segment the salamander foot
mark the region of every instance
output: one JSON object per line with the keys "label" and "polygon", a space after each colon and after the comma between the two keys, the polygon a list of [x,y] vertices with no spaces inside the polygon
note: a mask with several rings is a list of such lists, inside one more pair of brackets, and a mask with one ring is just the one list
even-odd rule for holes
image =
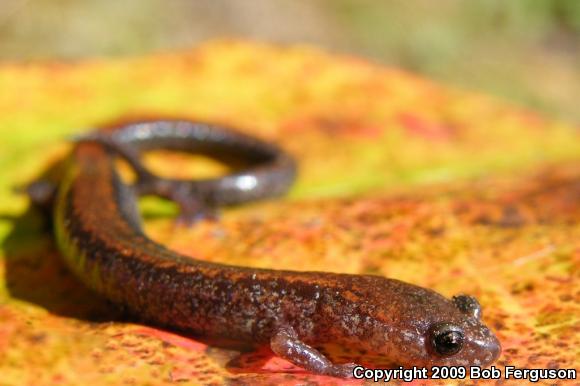
{"label": "salamander foot", "polygon": [[344,378],[349,378],[353,377],[353,370],[357,365],[353,363],[341,364],[333,364],[329,359],[316,349],[301,341],[294,330],[290,327],[280,329],[271,339],[270,345],[274,353],[287,360],[316,374],[327,375]]}

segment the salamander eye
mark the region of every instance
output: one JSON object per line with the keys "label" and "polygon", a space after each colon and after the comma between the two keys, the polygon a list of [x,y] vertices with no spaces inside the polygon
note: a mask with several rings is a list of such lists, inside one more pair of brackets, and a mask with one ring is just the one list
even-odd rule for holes
{"label": "salamander eye", "polygon": [[435,352],[443,356],[450,356],[455,354],[463,348],[464,336],[462,329],[450,323],[438,323],[432,327],[430,338],[431,344]]}

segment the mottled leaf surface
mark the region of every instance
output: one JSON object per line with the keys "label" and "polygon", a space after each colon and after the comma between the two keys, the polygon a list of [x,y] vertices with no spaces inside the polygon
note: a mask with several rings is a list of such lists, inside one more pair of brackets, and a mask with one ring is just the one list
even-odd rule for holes
{"label": "mottled leaf surface", "polygon": [[[155,200],[141,200],[147,231],[156,240],[180,252],[206,260],[275,268],[381,274],[432,288],[448,296],[464,292],[478,296],[484,308],[484,319],[498,334],[505,350],[498,364],[532,368],[579,368],[580,348],[580,136],[577,128],[552,121],[505,102],[436,84],[403,71],[385,68],[356,58],[333,56],[308,47],[276,47],[252,43],[211,42],[192,51],[131,59],[0,65],[0,330],[0,385],[157,385],[174,384],[321,385],[360,384],[309,374],[272,355],[268,349],[220,348],[208,342],[143,325],[84,288],[62,265],[39,213],[27,210],[27,199],[13,192],[13,187],[31,180],[68,151],[67,136],[127,118],[179,117],[223,123],[280,143],[300,161],[300,178],[288,198],[224,211],[220,222],[204,222],[189,230],[173,224],[174,206]],[[210,161],[171,154],[149,156],[151,166],[167,175],[213,175],[224,169]],[[350,358],[380,368],[382,361],[349,348],[322,347],[336,362]],[[440,384],[472,384],[467,379]]]}

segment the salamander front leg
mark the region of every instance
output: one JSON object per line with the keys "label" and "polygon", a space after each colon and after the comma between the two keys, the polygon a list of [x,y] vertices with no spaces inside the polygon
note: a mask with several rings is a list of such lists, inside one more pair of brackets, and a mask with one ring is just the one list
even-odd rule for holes
{"label": "salamander front leg", "polygon": [[295,331],[291,327],[281,329],[271,338],[270,343],[272,351],[281,357],[289,361],[314,373],[338,377],[347,378],[353,377],[353,370],[357,365],[353,363],[341,364],[334,364],[319,351],[303,342],[299,339]]}

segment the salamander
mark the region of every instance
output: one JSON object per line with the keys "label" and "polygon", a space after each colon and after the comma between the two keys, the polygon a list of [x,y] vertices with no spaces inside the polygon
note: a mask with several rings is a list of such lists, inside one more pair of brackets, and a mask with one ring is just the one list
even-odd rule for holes
{"label": "salamander", "polygon": [[[52,215],[56,242],[66,264],[83,283],[112,301],[122,305],[141,318],[155,324],[205,337],[214,337],[269,346],[275,354],[313,373],[351,378],[355,363],[333,363],[314,346],[330,342],[382,355],[390,362],[404,366],[487,366],[497,359],[501,351],[500,341],[481,320],[481,308],[474,296],[458,295],[449,299],[429,289],[381,276],[265,269],[212,263],[179,254],[151,240],[143,231],[135,200],[141,194],[154,194],[176,201],[187,219],[211,209],[281,195],[290,187],[296,173],[296,164],[288,154],[273,144],[223,127],[194,122],[165,120],[135,123],[80,137],[69,156],[52,205]],[[140,153],[155,148],[161,148],[204,153],[227,162],[242,162],[244,166],[223,177],[196,181],[159,178],[146,169],[140,161]],[[124,158],[135,170],[138,177],[134,185],[122,182],[116,167],[117,157]]]}

